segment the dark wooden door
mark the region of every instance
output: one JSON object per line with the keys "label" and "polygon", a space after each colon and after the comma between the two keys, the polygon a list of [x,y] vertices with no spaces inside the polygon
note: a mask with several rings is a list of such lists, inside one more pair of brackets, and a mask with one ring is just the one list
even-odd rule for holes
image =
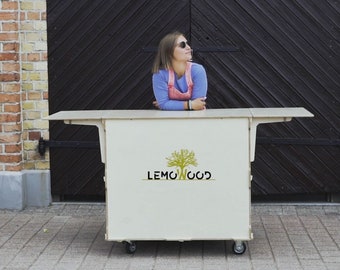
{"label": "dark wooden door", "polygon": [[[194,61],[204,64],[209,79],[208,108],[304,106],[316,115],[314,119],[297,119],[292,122],[259,126],[256,161],[253,165],[253,195],[324,194],[340,192],[339,145],[340,130],[339,123],[339,45],[337,37],[338,17],[335,1],[293,1],[205,0],[137,1],[94,1],[76,0],[64,1],[48,0],[49,88],[50,113],[65,110],[118,109],[151,109],[153,97],[151,87],[151,67],[158,41],[167,33],[176,30],[184,32],[194,48]],[[68,126],[58,122],[50,122],[50,140],[58,142],[56,147],[50,149],[52,182],[52,193],[66,199],[96,199],[104,197],[103,166],[100,161],[97,130],[93,127]]]}
{"label": "dark wooden door", "polygon": [[[63,110],[124,109],[152,109],[151,66],[156,48],[161,37],[166,33],[176,29],[188,34],[190,33],[190,10],[189,1],[136,1],[132,0],[122,1],[88,1],[84,0],[64,1],[56,1],[48,0],[49,84],[49,108],[51,113]],[[98,142],[98,133],[96,127],[68,126],[59,122],[51,122],[50,129],[50,139],[59,147],[51,147],[50,152],[51,159],[52,193],[56,195],[60,195],[62,199],[103,199],[104,193],[103,177],[104,173],[103,166],[100,161],[99,146],[92,142]]]}
{"label": "dark wooden door", "polygon": [[[340,192],[340,94],[339,43],[337,30],[339,26],[339,12],[336,6],[336,1],[306,1],[302,0],[268,1],[241,0],[235,1],[216,1],[193,0],[191,32],[192,43],[204,48],[212,48],[208,53],[199,52],[196,56],[197,61],[203,62],[208,71],[209,81],[209,103],[211,107],[305,107],[316,116],[308,119],[295,119],[291,122],[258,126],[258,141],[255,160],[252,170],[253,176],[252,195],[285,195],[306,195],[310,197]],[[230,46],[239,48],[239,51],[228,53],[224,50]]]}

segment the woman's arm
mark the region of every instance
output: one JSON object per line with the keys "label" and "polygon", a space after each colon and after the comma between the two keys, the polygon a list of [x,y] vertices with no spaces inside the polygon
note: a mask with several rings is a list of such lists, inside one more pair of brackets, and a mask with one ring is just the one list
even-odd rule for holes
{"label": "woman's arm", "polygon": [[[152,81],[154,94],[156,98],[158,107],[163,110],[185,110],[189,109],[187,101],[173,100],[169,99],[168,88],[168,71],[162,70],[157,73],[153,74]],[[207,79],[206,72],[203,66],[195,63],[192,63],[191,75],[193,83],[193,90],[191,99],[192,101],[192,109],[196,110],[200,110],[205,108],[205,100],[207,93]]]}
{"label": "woman's arm", "polygon": [[203,66],[199,64],[193,63],[191,72],[193,84],[194,84],[193,89],[192,97],[191,100],[194,100],[198,98],[205,98],[207,94],[207,86],[208,88],[207,77],[206,72]]}
{"label": "woman's arm", "polygon": [[170,100],[168,94],[168,80],[167,71],[165,72],[161,71],[158,73],[153,74],[152,79],[153,89],[155,97],[157,101],[157,103],[160,109],[165,110],[183,110],[187,109],[186,106],[185,101],[174,100]]}

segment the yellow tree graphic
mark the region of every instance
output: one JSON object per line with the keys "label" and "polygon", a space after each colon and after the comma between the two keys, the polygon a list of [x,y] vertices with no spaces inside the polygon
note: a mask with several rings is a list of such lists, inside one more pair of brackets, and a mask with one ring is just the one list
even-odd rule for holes
{"label": "yellow tree graphic", "polygon": [[187,171],[186,167],[190,165],[197,166],[197,162],[195,157],[195,153],[186,149],[182,149],[179,151],[174,151],[171,155],[171,157],[166,158],[168,161],[168,167],[177,167],[177,173],[179,177],[180,180],[186,180],[187,178]]}

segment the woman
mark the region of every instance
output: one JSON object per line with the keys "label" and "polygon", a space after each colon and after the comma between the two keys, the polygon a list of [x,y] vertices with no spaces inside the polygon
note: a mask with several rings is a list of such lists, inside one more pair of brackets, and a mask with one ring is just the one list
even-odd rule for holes
{"label": "woman", "polygon": [[156,100],[153,105],[163,110],[201,110],[205,109],[206,102],[205,102],[207,91],[207,79],[205,70],[203,66],[196,63],[191,63],[192,55],[192,50],[183,34],[178,32],[174,32],[165,36],[160,42],[157,55],[152,69],[153,77],[152,76],[153,89]]}

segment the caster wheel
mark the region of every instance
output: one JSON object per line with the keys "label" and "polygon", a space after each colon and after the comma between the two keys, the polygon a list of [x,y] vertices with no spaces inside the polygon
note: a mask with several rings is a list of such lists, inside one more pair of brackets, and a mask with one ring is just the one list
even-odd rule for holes
{"label": "caster wheel", "polygon": [[137,248],[137,246],[135,242],[125,242],[125,249],[128,254],[134,254]]}
{"label": "caster wheel", "polygon": [[246,251],[246,244],[243,242],[239,241],[235,241],[233,245],[233,250],[234,254],[241,255]]}

